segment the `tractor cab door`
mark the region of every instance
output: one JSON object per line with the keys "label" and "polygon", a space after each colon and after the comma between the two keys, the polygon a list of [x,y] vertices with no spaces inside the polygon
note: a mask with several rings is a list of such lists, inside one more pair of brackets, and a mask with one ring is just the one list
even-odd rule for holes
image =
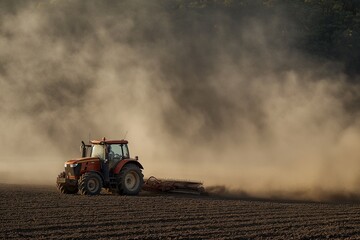
{"label": "tractor cab door", "polygon": [[112,144],[108,146],[108,153],[109,165],[109,169],[114,169],[116,166],[121,160],[129,158],[129,153],[128,149],[127,144]]}

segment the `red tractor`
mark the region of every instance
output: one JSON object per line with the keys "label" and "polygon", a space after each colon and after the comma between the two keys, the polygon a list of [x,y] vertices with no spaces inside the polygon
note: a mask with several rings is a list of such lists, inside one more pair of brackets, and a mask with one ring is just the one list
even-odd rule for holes
{"label": "red tractor", "polygon": [[107,140],[104,138],[101,140],[96,140],[90,141],[91,145],[86,145],[83,141],[81,147],[82,157],[65,162],[65,171],[60,173],[57,179],[57,187],[63,194],[75,194],[79,191],[82,195],[98,195],[103,187],[112,192],[116,192],[122,195],[137,195],[141,190],[144,183],[142,171],[143,167],[138,161],[138,157],[130,158],[130,155],[128,147],[128,141],[124,140]]}

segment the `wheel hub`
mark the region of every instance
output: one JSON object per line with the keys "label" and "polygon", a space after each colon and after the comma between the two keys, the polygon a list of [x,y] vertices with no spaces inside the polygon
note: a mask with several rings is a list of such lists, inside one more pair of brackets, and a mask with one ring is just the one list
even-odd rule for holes
{"label": "wheel hub", "polygon": [[87,187],[90,192],[94,192],[98,190],[98,186],[99,184],[97,180],[95,179],[90,179],[87,183]]}
{"label": "wheel hub", "polygon": [[132,171],[128,173],[127,173],[125,177],[125,185],[127,189],[132,191],[138,188],[139,182],[139,178],[137,174],[135,173],[137,172]]}

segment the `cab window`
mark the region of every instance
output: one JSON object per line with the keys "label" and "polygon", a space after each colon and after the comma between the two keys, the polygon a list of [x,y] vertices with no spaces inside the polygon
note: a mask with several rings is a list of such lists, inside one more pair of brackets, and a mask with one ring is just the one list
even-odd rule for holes
{"label": "cab window", "polygon": [[124,158],[129,158],[130,156],[129,155],[128,146],[126,144],[122,144],[123,154]]}
{"label": "cab window", "polygon": [[100,157],[98,158],[103,159],[105,158],[104,145],[93,145],[91,149],[91,157]]}
{"label": "cab window", "polygon": [[128,149],[127,144],[113,144],[109,146],[108,150],[109,158],[110,160],[115,159],[125,159],[129,158],[129,153]]}
{"label": "cab window", "polygon": [[110,144],[109,151],[109,158],[112,159],[121,159],[122,157],[122,150],[120,145],[112,144],[111,146]]}

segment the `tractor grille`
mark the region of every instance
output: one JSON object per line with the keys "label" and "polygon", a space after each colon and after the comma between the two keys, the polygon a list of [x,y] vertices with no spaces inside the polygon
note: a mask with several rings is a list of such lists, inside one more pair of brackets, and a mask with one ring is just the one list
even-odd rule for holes
{"label": "tractor grille", "polygon": [[70,167],[70,166],[68,163],[65,168],[66,175],[69,176],[79,176],[80,174],[81,164],[79,164],[75,167]]}

